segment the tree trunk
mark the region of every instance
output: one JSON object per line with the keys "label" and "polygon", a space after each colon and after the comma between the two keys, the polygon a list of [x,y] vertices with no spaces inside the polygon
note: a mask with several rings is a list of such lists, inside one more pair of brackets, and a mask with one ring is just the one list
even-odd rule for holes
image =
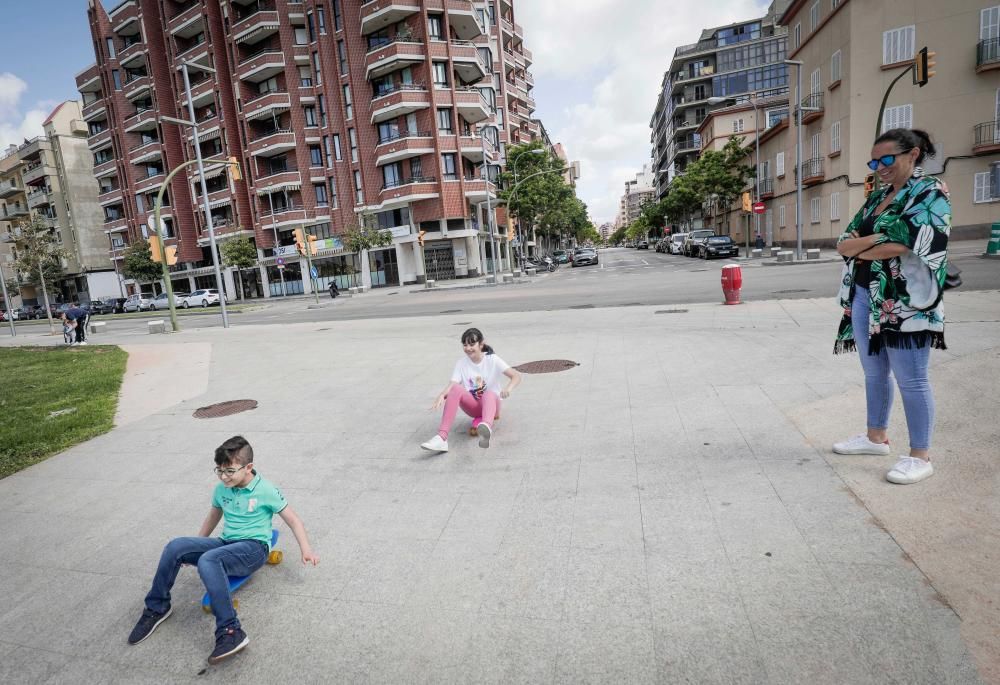
{"label": "tree trunk", "polygon": [[45,283],[42,263],[39,261],[39,272],[42,290],[43,292],[43,299],[47,317],[50,325],[50,334],[54,335],[55,333],[54,323],[52,317]]}

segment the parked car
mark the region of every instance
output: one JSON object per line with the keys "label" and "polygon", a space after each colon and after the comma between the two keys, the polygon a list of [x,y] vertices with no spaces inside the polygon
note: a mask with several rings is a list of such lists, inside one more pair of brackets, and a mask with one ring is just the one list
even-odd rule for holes
{"label": "parked car", "polygon": [[685,238],[682,249],[683,256],[692,257],[698,256],[694,245],[695,241],[699,241],[710,236],[715,235],[714,231],[710,229],[697,229],[688,233]]}
{"label": "parked car", "polygon": [[570,262],[570,257],[568,252],[564,250],[554,250],[552,254],[553,260],[558,264],[566,264]]}
{"label": "parked car", "polygon": [[152,301],[149,296],[142,294],[133,294],[127,298],[123,306],[123,311],[128,312],[147,311],[151,308]]}
{"label": "parked car", "polygon": [[582,248],[574,254],[572,265],[574,267],[586,265],[597,265],[599,262],[598,254],[596,250],[592,248]]}
{"label": "parked car", "polygon": [[114,304],[113,306],[114,308],[112,313],[124,313],[125,310],[124,307],[127,298],[123,297],[117,298],[109,298],[113,300]]}
{"label": "parked car", "polygon": [[[150,305],[150,309],[154,311],[160,309],[165,310],[169,309],[169,304],[167,294],[168,293],[164,292],[153,298]],[[174,298],[175,307],[180,307],[182,302],[190,295],[185,292],[179,292],[175,291],[173,294]]]}
{"label": "parked car", "polygon": [[636,245],[636,249],[647,249],[648,251],[649,246],[648,241],[644,239],[638,241]]}
{"label": "parked car", "polygon": [[670,238],[670,243],[668,247],[668,252],[671,254],[681,254],[684,241],[688,233],[675,233]]}
{"label": "parked car", "polygon": [[33,305],[24,305],[18,309],[16,318],[19,320],[31,320],[37,318],[36,307]]}
{"label": "parked car", "polygon": [[211,305],[220,305],[220,297],[217,289],[201,289],[195,291],[186,297],[182,301],[178,300],[178,303],[185,308],[189,308],[195,306],[207,307]]}
{"label": "parked car", "polygon": [[698,245],[699,256],[705,259],[717,257],[723,257],[738,256],[739,250],[737,246],[730,236],[710,236]]}

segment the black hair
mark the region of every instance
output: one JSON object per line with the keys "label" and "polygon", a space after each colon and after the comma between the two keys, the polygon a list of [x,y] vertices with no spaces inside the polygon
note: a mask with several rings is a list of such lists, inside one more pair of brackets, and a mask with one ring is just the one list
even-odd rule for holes
{"label": "black hair", "polygon": [[462,345],[475,343],[479,342],[484,344],[482,346],[484,354],[494,354],[493,348],[485,343],[483,334],[478,328],[470,328],[463,332],[461,339]]}
{"label": "black hair", "polygon": [[917,166],[921,164],[927,156],[935,156],[936,148],[927,132],[917,129],[894,128],[883,133],[876,139],[874,144],[890,141],[898,144],[902,150],[907,151],[914,148],[920,149],[920,153],[916,161]]}
{"label": "black hair", "polygon": [[237,435],[228,439],[215,450],[215,463],[219,466],[238,464],[243,467],[253,462],[253,449],[247,440],[242,436]]}

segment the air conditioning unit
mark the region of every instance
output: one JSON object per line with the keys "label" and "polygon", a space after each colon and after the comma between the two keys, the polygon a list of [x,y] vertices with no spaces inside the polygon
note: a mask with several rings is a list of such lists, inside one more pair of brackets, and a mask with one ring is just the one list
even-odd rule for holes
{"label": "air conditioning unit", "polygon": [[992,201],[1000,201],[1000,162],[995,162],[990,164],[990,197]]}

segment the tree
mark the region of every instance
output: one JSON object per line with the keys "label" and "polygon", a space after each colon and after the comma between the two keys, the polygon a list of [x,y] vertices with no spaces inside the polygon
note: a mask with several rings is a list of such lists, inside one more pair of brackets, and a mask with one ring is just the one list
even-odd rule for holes
{"label": "tree", "polygon": [[[498,176],[501,189],[498,196],[506,202],[510,213],[518,216],[521,223],[526,229],[539,228],[543,235],[557,235],[568,228],[565,222],[570,216],[578,220],[579,211],[567,203],[576,198],[573,189],[565,181],[563,175],[565,168],[563,162],[550,153],[539,154],[534,150],[544,150],[543,143],[537,141],[508,148],[506,170]],[[516,168],[517,174],[516,192],[513,172]],[[548,217],[542,217],[544,213],[549,213]]]}
{"label": "tree", "polygon": [[135,240],[126,247],[123,253],[123,261],[122,272],[124,277],[140,283],[151,283],[162,279],[162,266],[158,263],[153,261],[148,242],[144,240]]}
{"label": "tree", "polygon": [[241,299],[246,299],[242,279],[242,270],[251,268],[257,264],[257,251],[255,245],[247,235],[240,235],[223,242],[220,247],[223,260],[226,265],[237,269],[237,279],[239,283]]}
{"label": "tree", "polygon": [[704,151],[698,160],[688,167],[687,172],[691,175],[702,203],[709,202],[716,210],[727,211],[747,186],[748,181],[754,176],[755,170],[753,166],[746,163],[746,151],[743,147],[743,138],[739,137],[730,139],[721,151]]}
{"label": "tree", "polygon": [[50,289],[54,290],[62,274],[61,261],[68,256],[65,250],[59,246],[54,229],[47,225],[44,219],[36,214],[32,218],[30,222],[22,222],[15,231],[17,252],[17,258],[14,262],[14,269],[18,276],[19,283],[40,286],[42,290],[43,300],[50,326],[50,331],[54,330],[48,293]]}
{"label": "tree", "polygon": [[391,231],[384,229],[379,229],[369,225],[366,219],[362,216],[362,223],[348,228],[345,237],[344,243],[350,252],[354,252],[360,255],[362,251],[370,250],[374,248],[390,245],[393,239]]}
{"label": "tree", "polygon": [[613,245],[619,244],[625,241],[626,237],[627,227],[618,227],[609,237],[608,242]]}

